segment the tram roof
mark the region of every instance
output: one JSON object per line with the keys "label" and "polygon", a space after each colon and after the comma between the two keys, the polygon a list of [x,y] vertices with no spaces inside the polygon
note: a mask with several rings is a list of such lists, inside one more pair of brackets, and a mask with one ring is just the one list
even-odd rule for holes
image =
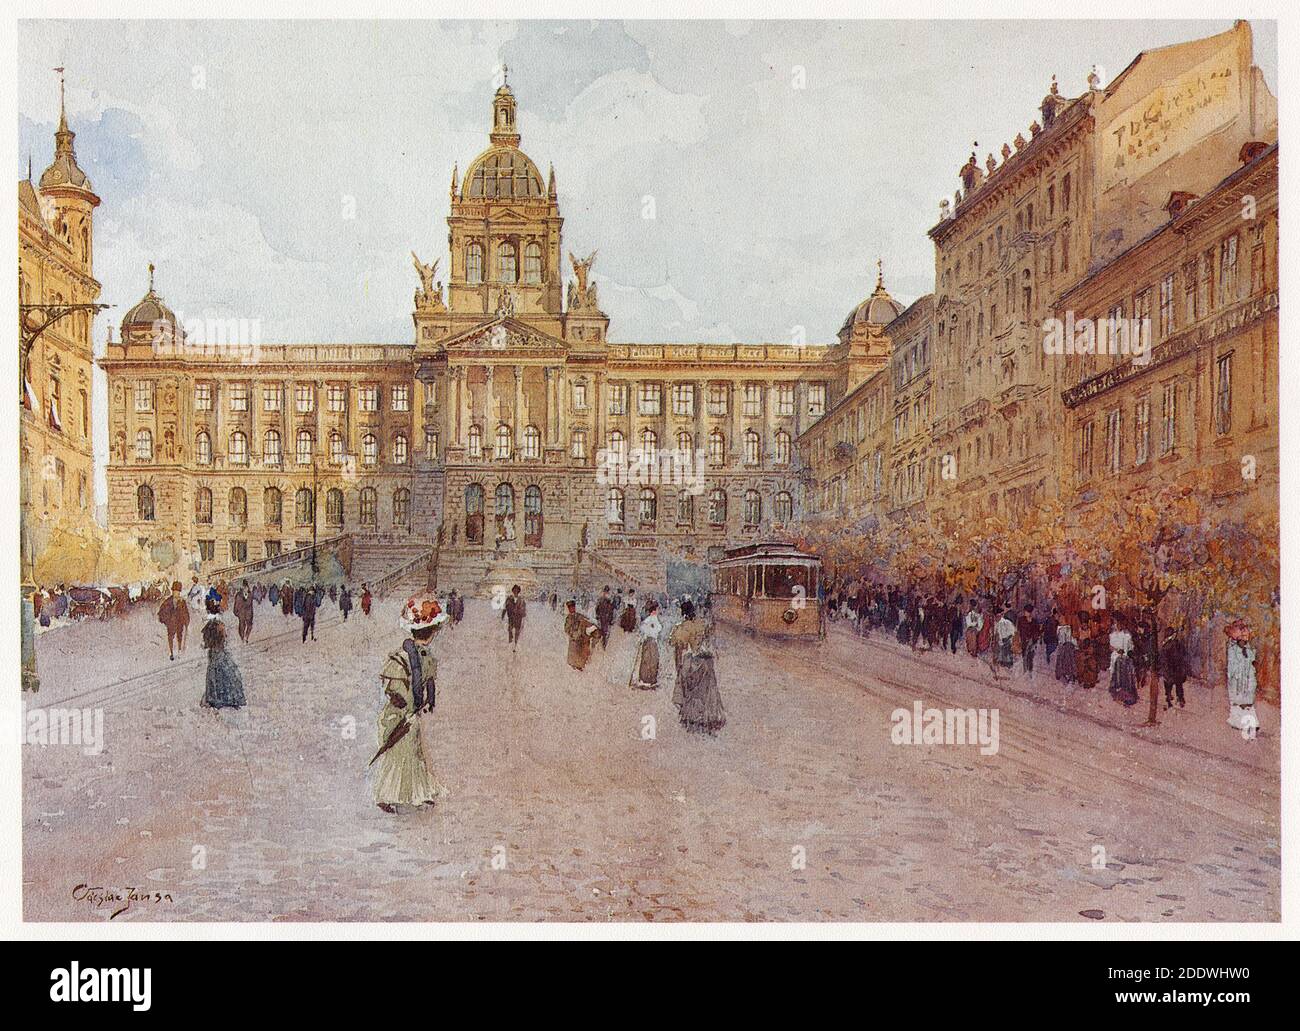
{"label": "tram roof", "polygon": [[820,564],[820,557],[800,551],[789,541],[765,541],[743,545],[725,550],[723,559],[717,560],[716,565],[742,564],[746,562],[797,562],[803,564]]}

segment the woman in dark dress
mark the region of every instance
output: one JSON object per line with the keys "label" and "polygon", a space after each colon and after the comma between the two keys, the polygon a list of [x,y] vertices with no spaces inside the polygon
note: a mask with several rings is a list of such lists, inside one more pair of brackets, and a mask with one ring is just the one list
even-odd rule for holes
{"label": "woman in dark dress", "polygon": [[673,701],[678,707],[681,724],[689,732],[715,735],[726,723],[725,712],[717,686],[710,626],[704,622],[696,619],[693,607],[683,607],[683,620],[670,634],[669,640],[680,657]]}
{"label": "woman in dark dress", "polygon": [[202,645],[208,652],[208,662],[206,676],[206,687],[202,702],[206,706],[213,708],[241,708],[245,703],[241,673],[226,648],[226,629],[220,617],[220,600],[210,595],[206,602],[207,618],[202,630]]}

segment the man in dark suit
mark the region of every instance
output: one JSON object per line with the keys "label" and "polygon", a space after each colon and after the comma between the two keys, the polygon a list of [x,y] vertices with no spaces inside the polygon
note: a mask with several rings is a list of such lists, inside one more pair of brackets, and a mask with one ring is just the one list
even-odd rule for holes
{"label": "man in dark suit", "polygon": [[615,620],[615,605],[610,593],[610,588],[605,586],[596,605],[595,611],[596,621],[600,638],[602,649],[606,649],[610,630]]}
{"label": "man in dark suit", "polygon": [[517,651],[517,646],[526,614],[526,602],[522,597],[520,585],[514,585],[504,604],[502,616],[507,622],[508,630],[508,641],[512,646],[512,651]]}

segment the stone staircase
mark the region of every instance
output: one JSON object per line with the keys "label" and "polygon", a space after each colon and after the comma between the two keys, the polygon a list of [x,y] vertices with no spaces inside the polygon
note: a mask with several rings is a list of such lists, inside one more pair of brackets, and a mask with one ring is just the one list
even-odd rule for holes
{"label": "stone staircase", "polygon": [[[498,555],[491,549],[466,548],[451,549],[444,547],[439,559],[438,584],[440,591],[455,589],[470,596],[490,597],[497,586],[511,587],[517,583],[526,597],[535,596],[542,588],[564,593],[574,586],[575,554],[566,550],[530,549],[504,550]],[[661,591],[665,585],[665,563],[657,549],[603,547],[584,551],[577,573],[578,587],[594,592],[606,585]]]}
{"label": "stone staircase", "polygon": [[[409,579],[415,579],[417,572],[420,585],[424,583],[427,576],[427,561],[431,548],[431,542],[426,539],[408,536],[398,537],[388,537],[380,535],[356,535],[353,542],[350,581],[359,585],[363,583],[373,584],[391,576],[395,571],[406,570]],[[426,560],[425,571],[421,573],[418,569],[404,570],[422,558]]]}

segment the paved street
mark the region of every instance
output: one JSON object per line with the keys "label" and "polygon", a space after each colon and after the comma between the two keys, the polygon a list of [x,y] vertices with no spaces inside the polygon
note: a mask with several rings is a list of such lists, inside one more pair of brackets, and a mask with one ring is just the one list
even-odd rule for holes
{"label": "paved street", "polygon": [[[1224,723],[1222,690],[1193,689],[1187,712],[1163,716],[1169,728],[1142,732],[1099,691],[1085,703],[1055,704],[1034,684],[999,686],[965,658],[914,657],[889,641],[862,642],[836,629],[821,646],[756,642],[725,630],[719,637],[718,675],[730,722],[716,740],[686,734],[676,722],[669,681],[652,695],[627,688],[633,639],[619,630],[582,674],[566,667],[559,616],[533,603],[517,657],[487,602],[471,602],[463,626],[439,636],[439,706],[425,724],[427,750],[450,795],[435,808],[389,816],[374,807],[365,765],[374,750],[379,665],[400,640],[395,596],[344,625],[329,602],[322,608],[317,645],[298,642],[298,622],[260,606],[252,644],[234,644],[250,705],[236,714],[201,709],[204,667],[196,637],[180,662],[168,664],[160,626],[149,613],[52,630],[39,638],[43,691],[27,704],[104,707],[105,747],[97,756],[71,746],[27,746],[24,764],[24,907],[27,920],[108,920],[205,920],[1255,920],[1278,919],[1280,859],[1277,710],[1267,710],[1260,740],[1244,743]],[[997,707],[1001,746],[993,756],[966,745],[893,745],[889,714],[918,700],[928,706]],[[126,896],[118,903],[74,890],[81,884]],[[642,738],[647,715],[656,721],[653,739]]]}

